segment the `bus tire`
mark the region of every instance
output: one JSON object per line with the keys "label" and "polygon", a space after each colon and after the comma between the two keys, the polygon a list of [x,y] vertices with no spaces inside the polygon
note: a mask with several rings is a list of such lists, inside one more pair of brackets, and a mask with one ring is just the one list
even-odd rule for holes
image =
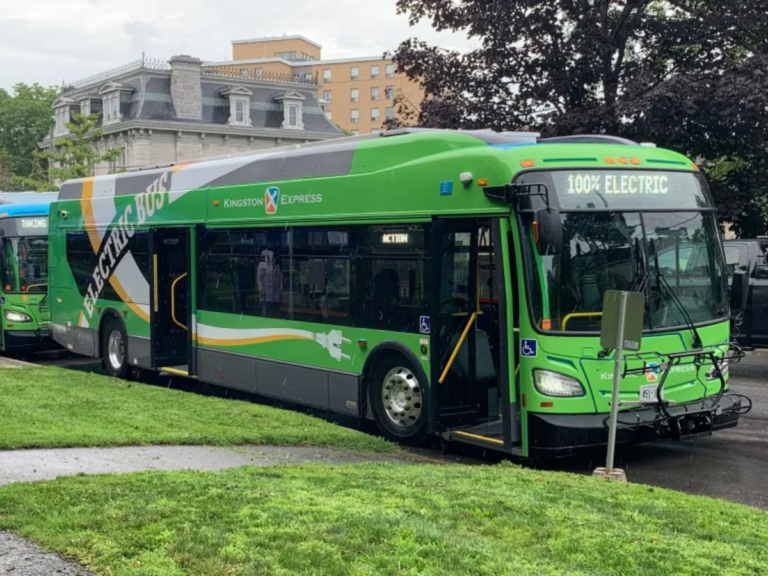
{"label": "bus tire", "polygon": [[427,430],[428,414],[424,387],[427,383],[421,382],[417,375],[418,373],[403,355],[396,353],[388,353],[375,363],[369,382],[369,390],[371,406],[377,426],[384,436],[393,441],[411,444],[420,443],[424,438]]}
{"label": "bus tire", "polygon": [[124,325],[119,319],[113,318],[108,318],[105,323],[102,331],[101,354],[104,366],[110,375],[119,378],[125,378],[128,374],[130,367],[128,363],[127,346],[127,334]]}

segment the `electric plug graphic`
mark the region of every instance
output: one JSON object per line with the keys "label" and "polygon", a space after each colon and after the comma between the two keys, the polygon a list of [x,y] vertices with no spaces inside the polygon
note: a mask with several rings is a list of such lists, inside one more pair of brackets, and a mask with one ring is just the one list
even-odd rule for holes
{"label": "electric plug graphic", "polygon": [[338,361],[341,361],[341,359],[350,360],[350,356],[342,353],[342,345],[351,343],[351,340],[344,338],[340,330],[331,330],[328,334],[318,333],[315,334],[315,341],[330,352],[331,357]]}

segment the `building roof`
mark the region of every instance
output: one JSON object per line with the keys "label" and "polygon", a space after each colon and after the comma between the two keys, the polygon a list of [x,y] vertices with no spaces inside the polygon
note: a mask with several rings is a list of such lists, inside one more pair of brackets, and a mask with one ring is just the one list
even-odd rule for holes
{"label": "building roof", "polygon": [[[327,118],[318,100],[317,87],[313,79],[296,76],[265,75],[260,78],[240,78],[234,70],[216,70],[202,66],[201,84],[202,106],[202,120],[192,120],[177,118],[171,88],[171,69],[146,66],[141,66],[136,69],[117,69],[114,75],[106,73],[94,78],[95,82],[85,81],[76,84],[77,88],[68,91],[56,102],[63,102],[62,97],[72,106],[90,96],[92,113],[102,112],[101,92],[105,90],[112,93],[119,87],[121,122],[103,126],[103,115],[98,119],[97,127],[103,127],[108,133],[130,122],[135,129],[137,122],[157,122],[176,124],[181,129],[185,124],[197,130],[203,125],[240,132],[244,130],[279,130],[283,137],[318,137],[340,135],[339,131]],[[283,104],[275,98],[293,91],[300,95],[303,102],[303,118],[304,130],[283,129]],[[230,102],[227,94],[233,91],[249,94],[251,126],[229,126]]]}
{"label": "building roof", "polygon": [[263,37],[251,39],[237,40],[231,40],[232,45],[236,44],[261,43],[286,40],[302,40],[320,49],[322,49],[321,45],[301,35],[293,35],[285,36],[281,36]]}
{"label": "building roof", "polygon": [[206,66],[214,67],[219,66],[235,66],[249,64],[261,64],[279,62],[294,67],[303,67],[329,65],[360,62],[379,61],[389,61],[389,59],[381,55],[377,56],[362,56],[350,58],[320,60],[304,61],[290,61],[282,58],[272,57],[211,62],[205,62]]}

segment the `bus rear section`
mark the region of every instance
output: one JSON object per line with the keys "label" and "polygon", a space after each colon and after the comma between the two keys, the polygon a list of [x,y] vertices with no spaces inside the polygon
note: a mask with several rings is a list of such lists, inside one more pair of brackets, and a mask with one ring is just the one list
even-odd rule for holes
{"label": "bus rear section", "polygon": [[556,456],[606,443],[612,352],[598,345],[603,293],[607,290],[643,291],[648,304],[643,348],[623,369],[621,442],[702,435],[735,424],[748,402],[727,390],[728,303],[721,242],[705,181],[689,161],[677,154],[607,137],[546,140],[535,135],[427,130],[339,140],[227,159],[156,168],[65,183],[51,216],[56,219],[51,239],[53,331],[56,341],[74,352],[101,358],[112,375],[123,376],[134,367],[197,378],[205,382],[375,422],[384,435],[410,443],[432,435],[521,456]]}
{"label": "bus rear section", "polygon": [[2,284],[2,295],[0,299],[0,313],[2,317],[2,334],[0,346],[4,352],[31,351],[54,349],[58,347],[50,337],[50,305],[48,291],[48,244],[49,202],[42,202],[38,204],[5,205],[0,212],[0,240]]}

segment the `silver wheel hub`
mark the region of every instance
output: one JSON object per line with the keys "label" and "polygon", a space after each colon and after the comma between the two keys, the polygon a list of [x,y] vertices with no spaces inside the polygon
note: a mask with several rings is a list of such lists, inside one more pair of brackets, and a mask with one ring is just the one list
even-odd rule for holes
{"label": "silver wheel hub", "polygon": [[117,370],[122,367],[124,359],[124,343],[123,338],[119,330],[114,330],[109,333],[107,349],[108,357],[109,362],[113,369]]}
{"label": "silver wheel hub", "polygon": [[389,371],[384,380],[382,388],[382,400],[387,415],[391,422],[402,428],[412,426],[417,422],[421,414],[423,406],[422,388],[418,380],[411,370],[403,367],[398,367]]}

